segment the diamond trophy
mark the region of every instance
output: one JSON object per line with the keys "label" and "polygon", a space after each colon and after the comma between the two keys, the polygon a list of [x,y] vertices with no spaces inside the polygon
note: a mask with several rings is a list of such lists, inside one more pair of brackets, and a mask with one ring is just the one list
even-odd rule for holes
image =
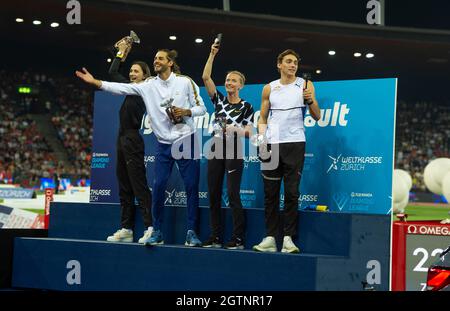
{"label": "diamond trophy", "polygon": [[159,105],[164,108],[169,118],[173,124],[178,124],[183,122],[183,118],[182,117],[176,118],[173,111],[174,106],[172,104],[174,100],[174,98],[169,98],[165,100]]}
{"label": "diamond trophy", "polygon": [[123,38],[116,42],[114,46],[118,51],[117,50],[116,57],[117,57],[121,58],[121,62],[123,62],[126,60],[127,56],[129,53],[134,42],[135,43],[139,44],[140,43],[140,39],[135,32],[131,30],[130,35]]}
{"label": "diamond trophy", "polygon": [[255,134],[251,136],[250,139],[251,144],[256,147],[259,147],[264,144],[267,144],[267,139],[264,135],[260,134]]}
{"label": "diamond trophy", "polygon": [[214,122],[213,127],[214,133],[214,137],[220,138],[224,136],[223,135],[226,129],[227,121],[226,117],[224,116],[216,116]]}
{"label": "diamond trophy", "polygon": [[265,135],[261,134],[255,134],[250,137],[250,142],[253,146],[257,147],[259,159],[263,162],[268,161],[271,155],[271,150],[268,150],[268,143],[267,138]]}

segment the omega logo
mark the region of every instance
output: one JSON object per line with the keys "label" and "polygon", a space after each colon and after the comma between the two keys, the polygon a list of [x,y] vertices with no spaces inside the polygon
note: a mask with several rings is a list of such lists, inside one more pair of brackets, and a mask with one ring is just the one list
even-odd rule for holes
{"label": "omega logo", "polygon": [[416,226],[415,225],[411,225],[409,226],[408,226],[407,230],[408,234],[416,234],[417,232],[418,231]]}

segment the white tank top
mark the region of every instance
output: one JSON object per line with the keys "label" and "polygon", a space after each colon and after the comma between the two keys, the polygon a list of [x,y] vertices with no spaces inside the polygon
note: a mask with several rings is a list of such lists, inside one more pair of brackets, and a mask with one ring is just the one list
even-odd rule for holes
{"label": "white tank top", "polygon": [[277,143],[300,142],[305,142],[306,140],[304,129],[304,122],[303,122],[306,109],[303,98],[303,87],[305,80],[301,78],[297,77],[293,83],[286,85],[281,84],[279,79],[271,82],[270,85],[271,90],[269,98],[270,104],[266,135],[269,143],[273,144]]}

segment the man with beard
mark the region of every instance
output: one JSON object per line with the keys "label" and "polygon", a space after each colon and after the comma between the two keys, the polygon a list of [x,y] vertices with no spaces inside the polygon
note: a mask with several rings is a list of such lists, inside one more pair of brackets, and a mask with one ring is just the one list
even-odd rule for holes
{"label": "man with beard", "polygon": [[[196,232],[199,199],[198,195],[200,166],[199,159],[199,150],[196,135],[196,129],[193,118],[204,115],[206,111],[203,101],[199,94],[199,88],[190,77],[181,75],[176,60],[177,52],[173,50],[159,49],[154,58],[154,71],[157,76],[139,84],[129,84],[108,82],[97,80],[83,67],[83,72],[77,71],[76,75],[85,82],[112,93],[124,95],[138,95],[143,98],[147,111],[152,123],[152,128],[158,141],[156,147],[155,168],[158,170],[153,181],[153,194],[152,199],[153,225],[154,229],[151,235],[143,244],[148,245],[156,245],[163,244],[162,224],[165,193],[166,187],[174,162],[176,162],[184,182],[185,189],[187,193],[187,232],[185,246],[201,246],[201,242],[198,238]],[[170,104],[171,110],[165,109]]]}

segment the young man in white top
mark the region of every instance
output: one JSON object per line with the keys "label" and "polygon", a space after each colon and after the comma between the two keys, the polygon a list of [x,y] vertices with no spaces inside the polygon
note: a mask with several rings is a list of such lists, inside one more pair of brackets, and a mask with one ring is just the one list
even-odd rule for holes
{"label": "young man in white top", "polygon": [[[265,136],[267,150],[272,151],[271,156],[278,157],[277,165],[270,167],[262,161],[262,174],[264,186],[264,197],[266,236],[260,244],[253,246],[254,250],[264,252],[277,252],[276,239],[280,231],[279,224],[279,206],[281,181],[284,181],[284,220],[282,252],[291,253],[299,253],[299,249],[294,243],[292,239],[297,233],[298,205],[300,180],[304,162],[306,138],[303,120],[305,116],[306,108],[308,108],[312,117],[316,120],[320,119],[320,109],[315,96],[314,84],[296,76],[300,57],[295,51],[289,49],[277,56],[277,67],[281,77],[263,87],[260,117],[258,123],[258,134]],[[270,163],[275,163],[272,158]]]}
{"label": "young man in white top", "polygon": [[183,180],[187,196],[187,233],[185,245],[200,247],[201,243],[195,231],[197,224],[199,199],[198,195],[200,166],[199,161],[199,148],[196,136],[196,128],[192,117],[204,115],[206,111],[203,101],[199,94],[199,88],[190,78],[179,74],[179,68],[175,60],[177,55],[176,51],[172,50],[160,49],[154,57],[154,71],[158,75],[139,84],[115,83],[97,80],[83,67],[83,72],[77,71],[76,75],[87,83],[94,85],[101,89],[112,93],[124,95],[138,95],[143,98],[147,111],[152,123],[152,128],[157,140],[155,163],[156,170],[153,185],[152,207],[154,229],[151,235],[143,244],[148,245],[158,245],[164,243],[162,231],[163,210],[166,187],[174,162],[176,162]]}

